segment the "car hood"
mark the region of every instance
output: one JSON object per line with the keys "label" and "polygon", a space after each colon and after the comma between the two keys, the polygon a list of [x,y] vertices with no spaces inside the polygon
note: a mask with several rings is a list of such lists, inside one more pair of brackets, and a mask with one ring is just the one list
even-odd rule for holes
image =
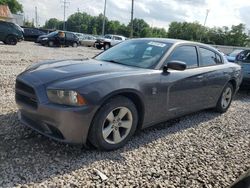
{"label": "car hood", "polygon": [[102,77],[114,75],[120,75],[138,71],[142,71],[142,69],[107,62],[99,61],[92,59],[87,59],[85,60],[69,60],[51,61],[34,64],[21,74],[20,74],[18,78],[23,80],[27,82],[32,82],[32,85],[38,85],[58,82],[63,81],[71,80],[79,78],[94,78],[102,76]]}

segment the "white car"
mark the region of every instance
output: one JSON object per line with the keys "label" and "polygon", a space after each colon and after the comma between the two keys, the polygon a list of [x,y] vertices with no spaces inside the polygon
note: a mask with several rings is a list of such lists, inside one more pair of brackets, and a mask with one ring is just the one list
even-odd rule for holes
{"label": "white car", "polygon": [[108,34],[110,35],[105,35],[104,38],[101,38],[97,39],[96,43],[95,41],[95,45],[97,49],[102,49],[103,47],[105,51],[106,50],[113,46],[114,46],[126,40],[127,40],[127,38],[123,36],[116,35],[112,35]]}

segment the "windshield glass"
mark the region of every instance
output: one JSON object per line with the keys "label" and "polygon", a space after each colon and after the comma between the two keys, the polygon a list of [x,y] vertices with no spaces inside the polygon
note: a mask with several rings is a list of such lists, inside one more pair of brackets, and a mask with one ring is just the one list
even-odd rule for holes
{"label": "windshield glass", "polygon": [[159,61],[165,53],[171,46],[172,45],[171,43],[163,42],[159,42],[152,40],[130,40],[122,43],[104,52],[96,57],[95,59],[103,61],[106,61],[131,66],[143,68],[153,68]]}
{"label": "windshield glass", "polygon": [[51,33],[46,36],[51,37],[59,33],[57,32],[59,31],[55,31]]}

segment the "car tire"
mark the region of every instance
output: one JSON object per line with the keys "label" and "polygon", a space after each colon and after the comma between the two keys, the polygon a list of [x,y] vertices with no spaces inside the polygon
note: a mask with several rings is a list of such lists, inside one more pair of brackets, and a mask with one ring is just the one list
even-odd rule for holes
{"label": "car tire", "polygon": [[93,120],[92,125],[90,129],[88,140],[93,145],[98,149],[108,151],[117,149],[125,145],[132,136],[136,130],[138,122],[138,113],[135,105],[132,101],[125,97],[120,97],[112,98],[103,105],[97,113]]}
{"label": "car tire", "polygon": [[107,42],[104,46],[104,50],[108,50],[110,48],[110,44],[108,43]]}
{"label": "car tire", "polygon": [[220,97],[217,103],[215,110],[220,113],[225,113],[227,111],[231,104],[234,94],[234,89],[232,84],[230,83],[228,83],[224,88]]}
{"label": "car tire", "polygon": [[5,41],[6,44],[11,45],[16,45],[18,41],[18,39],[14,36],[10,35],[9,37],[8,35]]}
{"label": "car tire", "polygon": [[100,50],[102,49],[102,46],[100,45],[96,45],[96,48]]}
{"label": "car tire", "polygon": [[49,47],[54,47],[54,42],[53,41],[49,41],[48,44]]}
{"label": "car tire", "polygon": [[72,47],[76,48],[77,46],[78,48],[78,45],[75,41],[72,45]]}

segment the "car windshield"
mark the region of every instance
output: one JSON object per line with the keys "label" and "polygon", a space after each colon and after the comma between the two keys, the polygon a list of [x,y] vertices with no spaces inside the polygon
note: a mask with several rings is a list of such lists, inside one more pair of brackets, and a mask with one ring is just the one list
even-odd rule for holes
{"label": "car windshield", "polygon": [[59,33],[57,32],[59,31],[55,31],[51,33],[46,36],[51,37]]}
{"label": "car windshield", "polygon": [[235,50],[229,54],[229,56],[234,57],[235,57],[244,50]]}
{"label": "car windshield", "polygon": [[153,68],[159,61],[165,53],[172,45],[171,43],[164,42],[160,42],[153,40],[130,40],[122,43],[104,52],[96,57],[94,58],[97,60],[105,61],[131,66],[143,68]]}

